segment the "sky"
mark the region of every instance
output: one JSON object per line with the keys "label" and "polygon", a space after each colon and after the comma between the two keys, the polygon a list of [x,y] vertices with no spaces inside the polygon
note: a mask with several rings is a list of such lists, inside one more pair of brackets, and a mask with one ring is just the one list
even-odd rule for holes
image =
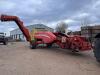
{"label": "sky", "polygon": [[[64,22],[68,24],[69,28],[69,30],[74,30],[72,31],[80,30],[80,26],[82,26],[84,24],[100,24],[100,0],[0,0],[0,15],[2,14],[13,15],[17,16],[24,22],[25,26],[32,25],[32,24],[41,23],[46,25],[52,28],[55,28],[58,23],[60,22]],[[10,31],[18,27],[14,22],[0,22],[0,32],[6,32],[8,35],[9,31]]]}

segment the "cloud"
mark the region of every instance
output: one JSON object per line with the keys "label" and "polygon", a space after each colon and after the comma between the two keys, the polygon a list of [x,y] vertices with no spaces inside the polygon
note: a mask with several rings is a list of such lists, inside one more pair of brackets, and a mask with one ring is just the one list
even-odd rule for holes
{"label": "cloud", "polygon": [[67,19],[63,21],[68,24],[69,24],[74,22],[75,24],[75,20],[71,19]]}
{"label": "cloud", "polygon": [[0,3],[0,9],[4,11],[7,11],[13,8],[15,4],[13,2],[9,1],[7,1],[1,0]]}
{"label": "cloud", "polygon": [[[0,13],[3,14],[14,15],[19,16],[22,21],[23,21],[25,25],[28,25],[36,23],[42,23],[46,24],[51,27],[54,28],[58,22],[63,21],[64,21],[69,24],[69,28],[70,26],[73,30],[73,26],[77,26],[75,30],[79,29],[80,26],[83,21],[87,20],[89,24],[90,23],[100,23],[99,21],[100,15],[99,11],[100,7],[100,1],[98,0],[80,0],[74,1],[76,0],[25,0],[27,1],[23,0],[0,0]],[[18,26],[14,24],[16,23],[1,23],[0,21],[0,25],[7,26],[8,24],[9,28],[8,31],[9,31],[13,28],[15,28]],[[5,29],[8,27],[4,27]],[[3,30],[6,31],[7,31],[7,30]]]}

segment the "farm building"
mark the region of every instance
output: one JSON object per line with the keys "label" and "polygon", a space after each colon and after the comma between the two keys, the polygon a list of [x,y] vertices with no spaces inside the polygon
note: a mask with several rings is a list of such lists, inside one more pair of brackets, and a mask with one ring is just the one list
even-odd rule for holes
{"label": "farm building", "polygon": [[[29,30],[31,33],[33,30],[40,31],[49,31],[53,32],[55,30],[51,28],[42,24],[33,24],[35,25],[26,26]],[[16,29],[11,31],[10,32],[10,37],[14,40],[26,40],[24,36],[19,28]]]}

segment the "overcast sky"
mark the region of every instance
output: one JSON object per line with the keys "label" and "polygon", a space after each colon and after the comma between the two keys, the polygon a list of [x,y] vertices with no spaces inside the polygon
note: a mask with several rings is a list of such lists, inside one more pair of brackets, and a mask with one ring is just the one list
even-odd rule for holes
{"label": "overcast sky", "polygon": [[[82,23],[87,23],[92,24],[96,23],[99,24],[100,22],[100,0],[0,0],[0,14],[15,15],[19,17],[24,23],[27,27],[27,25],[31,25],[35,23],[41,23],[45,24],[50,27],[54,28],[58,22],[62,21],[66,22],[69,26],[69,29],[74,30],[78,30],[80,27]],[[0,32],[7,32],[12,30],[18,27],[17,26],[14,22],[12,22],[4,23],[0,22]]]}

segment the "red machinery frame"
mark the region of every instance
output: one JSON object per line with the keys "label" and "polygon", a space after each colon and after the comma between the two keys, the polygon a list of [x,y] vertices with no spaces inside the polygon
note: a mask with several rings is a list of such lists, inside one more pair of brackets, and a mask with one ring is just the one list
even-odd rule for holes
{"label": "red machinery frame", "polygon": [[24,26],[22,21],[16,16],[1,15],[0,20],[3,21],[15,21],[15,22],[23,33],[26,38],[26,40],[30,42],[30,44],[32,47],[33,48],[37,48],[35,47],[39,44],[44,44],[44,43],[48,46],[46,47],[50,47],[53,43],[57,43],[56,44],[60,46],[58,47],[65,49],[69,49],[73,51],[73,52],[80,51],[84,51],[91,50],[92,46],[91,45],[88,41],[84,40],[87,38],[80,36],[70,36],[60,33],[55,33],[46,31],[48,32],[37,32],[35,33],[33,38],[35,38],[35,41],[31,40],[32,38],[30,35],[30,33],[28,29]]}

